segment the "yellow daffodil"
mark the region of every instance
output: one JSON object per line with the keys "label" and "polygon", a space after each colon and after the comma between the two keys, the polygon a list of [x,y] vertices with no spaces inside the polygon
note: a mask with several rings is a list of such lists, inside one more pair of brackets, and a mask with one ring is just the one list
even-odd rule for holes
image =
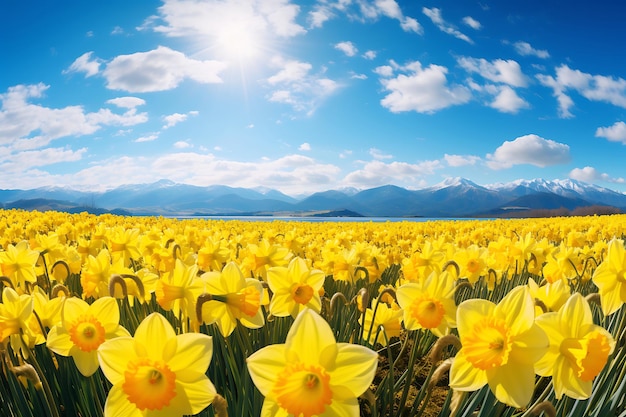
{"label": "yellow daffodil", "polygon": [[85,376],[90,376],[98,370],[97,348],[105,341],[119,336],[129,336],[128,330],[118,324],[120,316],[118,305],[114,298],[106,296],[96,300],[90,305],[80,298],[73,297],[65,300],[61,314],[61,323],[52,327],[48,334],[47,345],[49,349],[62,356],[71,356],[81,374]]}
{"label": "yellow daffodil", "polygon": [[188,266],[184,264],[181,260],[177,259],[173,270],[164,274],[156,283],[155,290],[155,296],[158,303],[163,309],[173,311],[176,316],[187,317],[194,317],[195,305],[197,297],[201,294],[202,283],[197,275],[198,269],[196,265]]}
{"label": "yellow daffodil", "polygon": [[545,332],[535,324],[534,303],[526,286],[518,286],[506,295],[497,305],[487,300],[477,299],[466,300],[459,305],[457,311],[457,327],[462,345],[453,362],[450,371],[450,388],[461,391],[474,391],[488,384],[491,390],[499,401],[515,407],[524,407],[531,401],[535,383],[534,363],[540,359],[548,349],[549,343]]}
{"label": "yellow daffodil", "polygon": [[27,294],[19,294],[11,288],[5,287],[2,292],[2,301],[0,304],[0,343],[10,342],[11,346],[15,352],[21,351],[25,358],[28,354],[25,347],[32,348],[36,345],[46,342],[42,330],[33,312],[34,304],[34,300],[32,296]]}
{"label": "yellow daffodil", "polygon": [[39,258],[39,252],[31,249],[28,241],[23,240],[15,245],[9,244],[5,251],[0,252],[0,270],[2,274],[10,278],[14,286],[18,292],[24,292],[25,282],[32,283],[36,282],[36,273],[35,266]]}
{"label": "yellow daffodil", "polygon": [[134,337],[120,337],[106,341],[98,348],[98,359],[103,373],[113,385],[106,400],[104,412],[104,417],[178,417],[200,413],[212,402],[216,394],[215,387],[205,374],[212,357],[212,337],[203,334],[191,333],[177,335],[169,322],[160,313],[152,313],[142,321],[136,330]]}
{"label": "yellow daffodil", "polygon": [[528,285],[531,296],[535,301],[536,306],[535,310],[537,316],[549,311],[557,311],[567,300],[570,296],[571,292],[570,287],[562,280],[560,280],[540,286],[531,278],[529,278]]}
{"label": "yellow daffodil", "polygon": [[363,346],[336,342],[332,329],[324,319],[312,310],[306,309],[299,314],[288,333],[285,344],[269,345],[255,352],[246,360],[251,378],[265,398],[260,416],[295,416],[299,417],[348,416],[356,416],[360,413],[357,398],[368,389],[375,375],[378,357],[377,353]]}
{"label": "yellow daffodil", "polygon": [[373,347],[378,343],[386,347],[388,342],[392,337],[399,337],[402,330],[402,326],[403,310],[394,302],[391,306],[379,299],[375,298],[371,302],[372,307],[366,309],[364,318],[359,318],[359,323],[363,328],[364,336]]}
{"label": "yellow daffodil", "polygon": [[302,309],[308,307],[319,313],[321,309],[321,301],[319,292],[324,283],[325,275],[321,270],[314,269],[310,269],[306,263],[302,258],[297,257],[292,259],[287,267],[272,267],[268,269],[267,277],[269,286],[273,294],[270,304],[270,313],[277,317],[281,317],[290,315],[295,318]]}
{"label": "yellow daffodil", "polygon": [[49,329],[60,322],[63,303],[65,299],[65,296],[60,296],[50,299],[47,293],[39,286],[35,286],[32,292],[35,313],[37,314],[41,323],[44,327]]}
{"label": "yellow daffodil", "polygon": [[116,227],[109,233],[109,249],[114,262],[120,260],[124,266],[129,266],[131,260],[138,261],[141,256],[139,249],[139,238],[140,230],[135,228],[129,229],[121,227]]}
{"label": "yellow daffodil", "polygon": [[264,290],[260,281],[252,278],[245,278],[236,263],[230,261],[221,272],[210,271],[202,275],[205,285],[205,292],[211,295],[212,299],[202,304],[202,321],[208,324],[216,323],[223,336],[228,337],[236,327],[237,321],[249,328],[259,328],[264,325],[265,321],[260,305]]}
{"label": "yellow daffodil", "polygon": [[289,249],[277,244],[272,244],[266,239],[262,239],[257,246],[257,244],[248,244],[246,250],[247,248],[248,255],[244,261],[244,264],[255,276],[260,277],[265,281],[267,278],[267,271],[270,267],[287,265],[293,255],[289,251]]}
{"label": "yellow daffodil", "polygon": [[535,372],[542,376],[552,376],[556,398],[560,399],[563,395],[580,400],[589,398],[592,392],[592,382],[604,367],[615,346],[615,342],[611,334],[603,328],[593,323],[593,318],[590,306],[580,293],[574,293],[561,308],[558,312],[547,313],[537,317],[536,324],[543,329],[548,336],[550,343],[549,351],[535,365]]}
{"label": "yellow daffodil", "polygon": [[450,328],[456,327],[456,313],[457,307],[454,300],[455,283],[452,275],[446,271],[440,273],[432,272],[427,278],[420,281],[407,283],[399,287],[396,292],[398,303],[403,310],[403,321],[407,330],[428,329],[437,336],[441,337],[449,333]]}
{"label": "yellow daffodil", "polygon": [[612,314],[620,308],[626,301],[626,252],[623,240],[613,238],[609,243],[607,256],[596,269],[593,275],[592,279],[594,283],[598,288],[603,312],[607,316]]}

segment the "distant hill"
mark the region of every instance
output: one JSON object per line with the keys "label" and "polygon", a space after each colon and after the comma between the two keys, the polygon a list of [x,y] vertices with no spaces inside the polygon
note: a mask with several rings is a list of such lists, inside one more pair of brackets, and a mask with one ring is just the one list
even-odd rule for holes
{"label": "distant hill", "polygon": [[126,185],[104,192],[84,192],[56,187],[47,187],[30,190],[0,190],[0,206],[7,208],[21,208],[27,210],[49,210],[103,212],[118,212],[131,214],[172,216],[203,215],[295,215],[299,213],[326,212],[342,212],[371,217],[482,217],[492,215],[503,216],[515,212],[519,213],[530,210],[572,210],[591,207],[612,207],[608,212],[626,211],[626,195],[609,189],[573,180],[519,180],[508,183],[480,185],[463,178],[450,178],[434,186],[415,190],[389,185],[358,191],[353,189],[331,190],[316,193],[297,199],[286,195],[276,190],[261,188],[251,189],[214,185],[202,187],[164,180],[149,184]]}

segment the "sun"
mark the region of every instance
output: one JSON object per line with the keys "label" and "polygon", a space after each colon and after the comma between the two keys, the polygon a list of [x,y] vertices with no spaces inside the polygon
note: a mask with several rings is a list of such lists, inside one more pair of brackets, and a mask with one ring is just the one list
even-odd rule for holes
{"label": "sun", "polygon": [[245,21],[231,22],[229,24],[224,24],[217,33],[216,42],[217,53],[225,59],[241,63],[250,63],[260,58],[267,48],[267,40],[264,32],[259,30],[252,25],[246,25]]}

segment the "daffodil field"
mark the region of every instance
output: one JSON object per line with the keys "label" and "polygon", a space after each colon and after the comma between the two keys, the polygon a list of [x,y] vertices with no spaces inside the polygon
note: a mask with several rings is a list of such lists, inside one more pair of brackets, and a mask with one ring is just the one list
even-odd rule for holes
{"label": "daffodil field", "polygon": [[509,220],[398,222],[318,222],[182,219],[0,210],[0,417],[230,416],[234,417],[405,416],[626,416],[626,215]]}

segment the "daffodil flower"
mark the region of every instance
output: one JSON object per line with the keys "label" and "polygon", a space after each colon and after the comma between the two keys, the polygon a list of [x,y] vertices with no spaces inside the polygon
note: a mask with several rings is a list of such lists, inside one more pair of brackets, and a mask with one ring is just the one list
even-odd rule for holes
{"label": "daffodil flower", "polygon": [[314,311],[307,308],[299,314],[288,333],[285,344],[269,345],[253,353],[247,360],[248,369],[255,385],[265,397],[261,413],[261,417],[278,416],[317,417],[330,416],[355,416],[359,414],[357,397],[367,390],[373,380],[377,366],[377,353],[363,346],[336,342],[333,332],[328,323]]}
{"label": "daffodil flower", "polygon": [[38,322],[33,312],[34,306],[34,301],[33,296],[26,294],[19,294],[11,288],[5,287],[2,291],[2,301],[0,304],[0,343],[5,343],[8,339],[14,352],[22,351],[24,357],[28,357],[28,352],[25,347],[31,348],[46,341]]}
{"label": "daffodil flower", "polygon": [[48,334],[47,347],[59,355],[72,357],[80,373],[85,376],[91,376],[98,370],[97,348],[108,339],[129,335],[128,331],[119,324],[120,315],[118,305],[115,299],[107,296],[99,298],[90,305],[83,300],[75,297],[66,299],[63,305],[61,313],[61,324],[53,326]]}
{"label": "daffodil flower", "polygon": [[264,290],[260,281],[252,278],[245,278],[235,262],[230,262],[223,268],[222,272],[209,271],[200,277],[205,281],[205,292],[211,295],[211,300],[202,304],[202,321],[208,324],[216,323],[222,335],[228,337],[234,330],[238,321],[247,328],[259,328],[263,326],[265,321],[260,305]]}
{"label": "daffodil flower", "polygon": [[497,305],[487,300],[477,299],[466,300],[459,305],[457,311],[457,327],[462,345],[453,362],[450,371],[450,388],[461,391],[474,391],[488,384],[495,396],[500,402],[516,407],[524,407],[531,401],[535,383],[535,375],[533,366],[548,350],[549,342],[545,333],[535,322],[534,304],[527,286],[518,286],[506,295]]}
{"label": "daffodil flower", "polygon": [[177,417],[200,413],[212,402],[216,394],[215,387],[205,374],[212,357],[212,338],[207,335],[195,333],[176,334],[170,323],[160,313],[152,313],[142,321],[136,330],[134,337],[119,337],[105,342],[98,348],[98,359],[103,373],[113,385],[106,399],[104,417]]}
{"label": "daffodil flower", "polygon": [[396,292],[398,303],[403,310],[403,320],[407,330],[428,329],[437,336],[441,337],[449,333],[450,329],[456,327],[456,315],[457,307],[454,300],[454,279],[446,270],[440,273],[434,271],[426,278],[420,281],[407,283],[399,287]]}
{"label": "daffodil flower", "polygon": [[302,258],[296,257],[290,261],[288,267],[272,267],[268,269],[267,277],[269,286],[273,294],[270,304],[270,313],[278,317],[282,317],[290,315],[295,318],[302,309],[308,307],[319,313],[321,309],[321,301],[319,292],[324,283],[325,275],[322,270],[310,269]]}
{"label": "daffodil flower", "polygon": [[373,346],[379,343],[383,346],[387,346],[388,340],[394,337],[399,337],[402,330],[402,324],[403,310],[394,302],[391,306],[379,299],[374,298],[371,304],[373,308],[367,308],[364,317],[359,318],[359,322],[363,328],[363,334],[367,338],[369,343]]}
{"label": "daffodil flower", "polygon": [[550,346],[548,352],[535,365],[535,372],[542,376],[552,376],[556,398],[560,399],[563,395],[581,400],[591,397],[593,379],[597,376],[607,363],[608,357],[613,351],[615,347],[615,342],[611,334],[603,328],[593,323],[593,318],[590,306],[580,293],[574,293],[558,311],[544,314],[537,318],[536,323],[545,331],[549,338]]}
{"label": "daffodil flower", "polygon": [[626,301],[626,251],[623,240],[613,238],[609,243],[607,256],[596,269],[592,277],[594,284],[598,287],[602,309],[605,315],[611,315],[621,307]]}

